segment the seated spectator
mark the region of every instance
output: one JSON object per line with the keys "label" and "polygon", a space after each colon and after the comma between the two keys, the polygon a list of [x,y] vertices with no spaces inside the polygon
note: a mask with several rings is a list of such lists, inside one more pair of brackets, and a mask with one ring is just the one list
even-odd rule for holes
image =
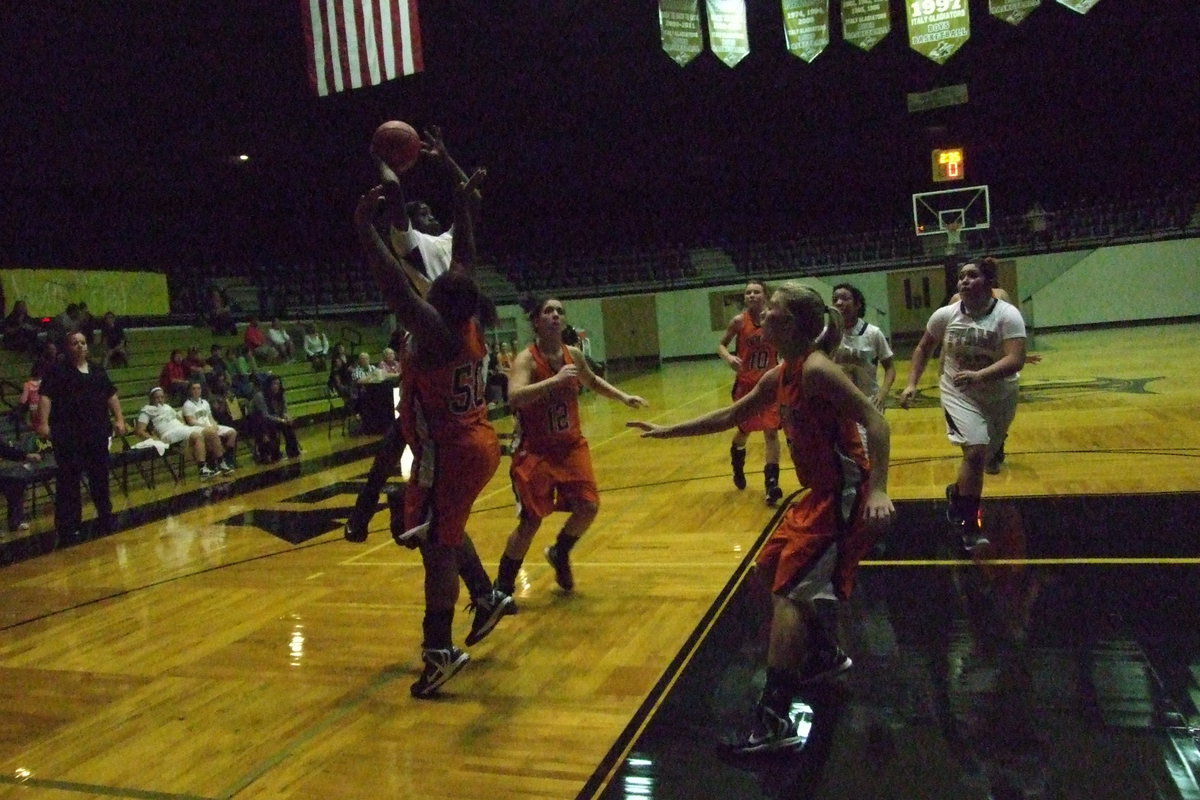
{"label": "seated spectator", "polygon": [[395,378],[401,376],[401,366],[399,361],[396,356],[396,352],[390,347],[386,347],[383,352],[381,361],[377,366],[378,371],[386,378],[390,377]]}
{"label": "seated spectator", "polygon": [[242,434],[244,417],[241,402],[233,392],[228,381],[228,376],[224,374],[218,375],[210,375],[209,388],[209,400],[212,416],[218,423],[232,428]]}
{"label": "seated spectator", "polygon": [[294,356],[294,345],[291,337],[278,318],[274,318],[267,332],[267,339],[279,354],[280,361],[291,362]]}
{"label": "seated spectator", "polygon": [[105,350],[104,367],[127,366],[129,362],[125,332],[123,327],[112,311],[107,311],[104,316],[98,329],[100,342]]}
{"label": "seated spectator", "polygon": [[254,440],[255,459],[260,463],[274,463],[280,460],[280,436],[285,442],[287,455],[289,459],[298,457],[301,453],[295,434],[293,421],[289,416],[282,383],[279,377],[273,375],[268,377],[263,388],[255,392],[252,401],[252,406],[247,422]]}
{"label": "seated spectator", "polygon": [[238,348],[237,356],[228,362],[229,378],[230,387],[237,396],[247,399],[252,397],[256,388],[256,376],[259,372],[257,363],[251,350],[247,345],[243,345]]}
{"label": "seated spectator", "polygon": [[316,372],[326,370],[326,364],[330,349],[330,343],[324,331],[319,331],[315,324],[310,323],[305,326],[305,333],[303,344],[305,354]]}
{"label": "seated spectator", "polygon": [[78,316],[76,320],[76,329],[84,334],[85,338],[90,347],[95,341],[95,334],[98,326],[97,322],[91,313],[86,302],[81,301],[77,304],[78,308]]}
{"label": "seated spectator", "polygon": [[56,343],[52,340],[47,340],[42,343],[39,355],[35,358],[35,366],[43,376],[47,375],[51,369],[64,361],[63,357]]}
{"label": "seated spectator", "polygon": [[351,379],[354,384],[372,383],[378,381],[380,376],[376,367],[371,364],[369,353],[363,352],[358,355],[355,365],[351,370]]}
{"label": "seated spectator", "polygon": [[192,381],[189,385],[189,398],[182,406],[182,415],[185,424],[201,428],[205,437],[209,469],[229,473],[236,467],[235,458],[237,438],[237,432],[232,426],[222,425],[214,417],[211,405],[202,395],[204,386],[200,381]]}
{"label": "seated spectator", "polygon": [[183,350],[173,349],[168,361],[163,367],[160,373],[158,385],[174,400],[181,402],[186,397],[190,378],[190,371],[185,362]]}
{"label": "seated spectator", "polygon": [[18,407],[13,410],[19,413],[18,423],[15,427],[18,432],[25,430],[35,430],[37,426],[40,400],[40,388],[42,380],[42,373],[41,366],[35,363],[31,368],[30,377],[23,385]]}
{"label": "seated spectator", "polygon": [[[178,417],[176,410],[166,403],[166,396],[161,386],[155,386],[149,392],[149,403],[140,409],[134,431],[142,440],[158,440],[169,446],[186,440],[191,446],[194,458],[199,467],[200,479],[207,479],[218,473],[208,466],[208,454],[205,433],[201,428],[184,424]],[[216,447],[220,447],[220,441],[216,440]]]}
{"label": "seated spectator", "polygon": [[202,382],[211,368],[206,359],[202,358],[200,346],[194,345],[189,347],[184,363],[189,371],[189,378],[193,380],[200,379]]}
{"label": "seated spectator", "polygon": [[281,358],[276,348],[268,342],[264,331],[259,327],[259,323],[256,317],[251,317],[248,322],[243,341],[249,353],[257,359],[263,359],[269,362],[276,362]]}
{"label": "seated spectator", "polygon": [[485,392],[488,408],[494,408],[507,402],[508,375],[506,371],[501,370],[498,353],[489,346],[488,350],[489,354],[487,365]]}
{"label": "seated spectator", "polygon": [[229,366],[224,357],[224,349],[222,345],[217,342],[211,345],[209,358],[205,362],[207,377],[210,388],[217,377],[225,377],[229,371]]}
{"label": "seated spectator", "polygon": [[41,329],[37,322],[28,313],[26,300],[18,300],[11,311],[4,320],[3,327],[3,345],[5,349],[32,354],[36,352],[39,335]]}
{"label": "seated spectator", "polygon": [[28,453],[0,441],[0,458],[10,461],[20,462],[20,466],[11,466],[7,464],[0,468],[0,489],[7,498],[7,524],[10,534],[28,530],[29,526],[24,517],[24,495],[27,483],[15,476],[20,474],[12,471],[30,467],[41,460],[41,455],[37,453]]}
{"label": "seated spectator", "polygon": [[233,318],[233,314],[225,294],[219,287],[212,287],[208,294],[206,310],[206,321],[214,335],[237,335],[237,326]]}
{"label": "seated spectator", "polygon": [[343,400],[346,405],[351,405],[355,394],[353,380],[351,376],[351,367],[343,345],[339,343],[333,347],[330,362],[330,371],[327,383],[328,387],[336,392]]}
{"label": "seated spectator", "polygon": [[64,311],[52,320],[49,336],[57,345],[64,342],[68,334],[77,330],[77,324],[79,317],[79,304],[70,302]]}

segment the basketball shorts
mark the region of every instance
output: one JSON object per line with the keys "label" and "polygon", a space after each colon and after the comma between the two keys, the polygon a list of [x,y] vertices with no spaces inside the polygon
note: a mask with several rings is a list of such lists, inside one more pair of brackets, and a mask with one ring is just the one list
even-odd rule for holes
{"label": "basketball shorts", "polygon": [[879,533],[864,524],[863,513],[868,487],[864,485],[844,487],[840,492],[808,490],[788,508],[777,528],[764,545],[755,563],[763,577],[769,581],[773,593],[795,600],[846,599],[852,592],[858,565],[874,545]]}
{"label": "basketball shorts", "polygon": [[168,445],[172,445],[189,439],[194,432],[203,432],[202,428],[195,426],[190,426],[180,423],[167,427],[159,433],[159,438]]}
{"label": "basketball shorts", "polygon": [[579,502],[598,503],[599,497],[588,446],[585,441],[567,451],[551,455],[533,453],[523,450],[513,455],[510,474],[520,516],[541,519],[556,511],[572,511]]}
{"label": "basketball shorts", "polygon": [[941,385],[941,402],[945,415],[948,439],[953,444],[961,446],[972,445],[988,445],[990,451],[1002,443],[1015,417],[1018,395],[1018,384],[1014,382],[1007,384],[990,396],[980,397],[963,392],[943,381]]}
{"label": "basketball shorts", "polygon": [[[781,421],[778,403],[772,403],[769,407],[754,417],[745,421],[738,426],[738,430],[743,434],[758,431],[770,431],[779,430],[781,426]],[[756,380],[748,382],[739,380],[734,383],[732,398],[735,402],[750,392],[756,384]]]}
{"label": "basketball shorts", "polygon": [[497,470],[500,460],[499,446],[493,432],[490,443],[485,438],[462,445],[449,445],[426,442],[415,449],[413,476],[407,484],[405,495],[405,527],[408,532],[424,528],[424,535],[429,541],[449,546],[462,545],[467,520],[474,502]]}

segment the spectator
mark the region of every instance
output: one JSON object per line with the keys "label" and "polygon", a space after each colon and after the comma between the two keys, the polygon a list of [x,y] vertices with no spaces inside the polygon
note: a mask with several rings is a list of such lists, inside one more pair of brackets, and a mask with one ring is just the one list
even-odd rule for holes
{"label": "spectator", "polygon": [[269,343],[263,330],[259,326],[257,317],[251,317],[248,322],[243,341],[250,355],[271,362],[277,362],[280,357],[277,349]]}
{"label": "spectator", "polygon": [[249,345],[243,345],[239,347],[237,356],[229,362],[229,383],[235,395],[249,400],[254,395],[258,366]]}
{"label": "spectator", "polygon": [[206,359],[201,356],[200,346],[194,345],[189,347],[187,355],[184,360],[184,363],[189,372],[189,380],[194,380],[198,379],[203,382],[211,368]]}
{"label": "spectator", "polygon": [[214,384],[217,378],[226,376],[229,370],[229,366],[224,357],[224,349],[222,345],[217,342],[211,345],[209,358],[205,362],[207,376],[210,387]]}
{"label": "spectator", "polygon": [[78,329],[77,325],[80,313],[78,303],[70,303],[63,312],[52,320],[52,327],[51,336],[56,343],[63,342],[68,334]]}
{"label": "spectator", "polygon": [[224,335],[237,335],[237,327],[226,296],[220,288],[214,286],[209,291],[206,310],[206,320],[213,334],[217,336]]}
{"label": "spectator", "polygon": [[378,370],[371,364],[369,353],[363,352],[358,355],[356,363],[351,372],[351,378],[354,384],[360,384],[374,382],[378,380]]}
{"label": "spectator", "polygon": [[57,344],[52,340],[46,340],[42,345],[40,353],[35,360],[35,365],[39,368],[42,375],[46,376],[52,368],[62,363],[64,359],[60,353]]}
{"label": "spectator", "polygon": [[86,302],[81,301],[77,304],[78,308],[78,316],[76,322],[76,328],[84,334],[90,346],[95,340],[95,335],[98,324],[90,311]]}
{"label": "spectator", "polygon": [[21,462],[21,466],[15,467],[5,464],[0,470],[0,489],[7,499],[7,523],[9,534],[28,530],[29,526],[24,517],[24,494],[27,482],[18,477],[20,473],[15,471],[24,468],[30,468],[42,459],[39,453],[28,453],[0,441],[0,458],[13,461]]}
{"label": "spectator", "polygon": [[[242,433],[244,417],[241,403],[230,387],[227,374],[213,375],[210,379],[210,385],[209,400],[212,416],[218,423],[232,428],[240,433]],[[231,463],[235,463],[231,458]]]}
{"label": "spectator", "polygon": [[180,401],[186,396],[188,387],[190,372],[185,362],[183,350],[179,349],[173,349],[168,361],[163,367],[160,373],[158,384],[171,398]]}
{"label": "spectator", "polygon": [[99,327],[99,340],[105,351],[104,366],[107,368],[117,366],[128,366],[129,362],[125,332],[123,327],[112,311],[107,311],[104,316]]}
{"label": "spectator", "polygon": [[12,310],[4,320],[3,329],[3,345],[5,349],[32,354],[36,351],[40,328],[29,314],[26,301],[17,299]]}
{"label": "spectator", "polygon": [[18,432],[27,426],[35,431],[38,427],[38,411],[40,403],[40,390],[43,373],[41,365],[35,363],[31,368],[30,377],[23,385],[18,408],[13,410],[20,413],[20,418],[16,427]]}
{"label": "spectator", "polygon": [[260,463],[274,463],[280,461],[280,436],[284,439],[288,459],[297,458],[301,453],[295,434],[293,421],[289,415],[281,379],[273,375],[267,378],[263,387],[253,395],[252,408],[248,421],[254,439],[256,460]]}
{"label": "spectator", "polygon": [[315,324],[310,323],[305,326],[305,334],[303,342],[303,347],[307,358],[312,365],[314,371],[319,372],[326,369],[330,346],[328,338],[324,332],[319,330]]}
{"label": "spectator", "polygon": [[294,356],[294,345],[291,337],[278,318],[274,318],[271,325],[266,332],[268,340],[278,353],[280,361],[291,362]]}
{"label": "spectator", "polygon": [[401,374],[401,365],[396,356],[396,352],[390,346],[384,349],[381,362],[377,366],[377,370],[384,377],[399,377]]}
{"label": "spectator", "polygon": [[327,383],[328,387],[336,392],[343,400],[346,405],[352,405],[354,394],[353,380],[351,376],[351,369],[344,345],[339,343],[333,347],[330,362],[330,371]]}

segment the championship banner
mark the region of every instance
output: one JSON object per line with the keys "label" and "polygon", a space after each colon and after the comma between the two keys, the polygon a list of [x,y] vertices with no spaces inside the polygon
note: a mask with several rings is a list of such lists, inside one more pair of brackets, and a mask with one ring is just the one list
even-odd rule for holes
{"label": "championship banner", "polygon": [[989,0],[989,11],[991,15],[1015,26],[1021,23],[1032,11],[1040,6],[1042,0]]}
{"label": "championship banner", "polygon": [[830,40],[829,23],[829,0],[782,0],[782,6],[785,37],[788,51],[810,64],[828,45]]}
{"label": "championship banner", "polygon": [[699,0],[659,0],[659,14],[661,38],[663,50],[680,66],[685,66],[703,51],[701,22],[699,10]]}
{"label": "championship banner", "polygon": [[1100,0],[1057,0],[1060,4],[1068,8],[1081,14],[1087,14]]}
{"label": "championship banner", "polygon": [[842,0],[843,39],[867,52],[890,33],[890,0]]}
{"label": "championship banner", "polygon": [[910,47],[938,64],[944,64],[970,37],[969,9],[967,0],[908,0],[906,7]]}
{"label": "championship banner", "polygon": [[710,47],[715,55],[730,68],[735,66],[750,52],[745,0],[706,0],[706,6]]}

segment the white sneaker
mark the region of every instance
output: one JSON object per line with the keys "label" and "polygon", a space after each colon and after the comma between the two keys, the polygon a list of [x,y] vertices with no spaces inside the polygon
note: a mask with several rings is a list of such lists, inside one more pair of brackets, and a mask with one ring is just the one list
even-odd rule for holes
{"label": "white sneaker", "polygon": [[222,459],[218,464],[218,468],[220,472],[224,473],[228,473],[233,472],[236,468],[226,459]]}
{"label": "white sneaker", "polygon": [[199,471],[199,475],[202,480],[205,480],[214,477],[217,473],[216,471],[210,468],[206,465],[202,465]]}

